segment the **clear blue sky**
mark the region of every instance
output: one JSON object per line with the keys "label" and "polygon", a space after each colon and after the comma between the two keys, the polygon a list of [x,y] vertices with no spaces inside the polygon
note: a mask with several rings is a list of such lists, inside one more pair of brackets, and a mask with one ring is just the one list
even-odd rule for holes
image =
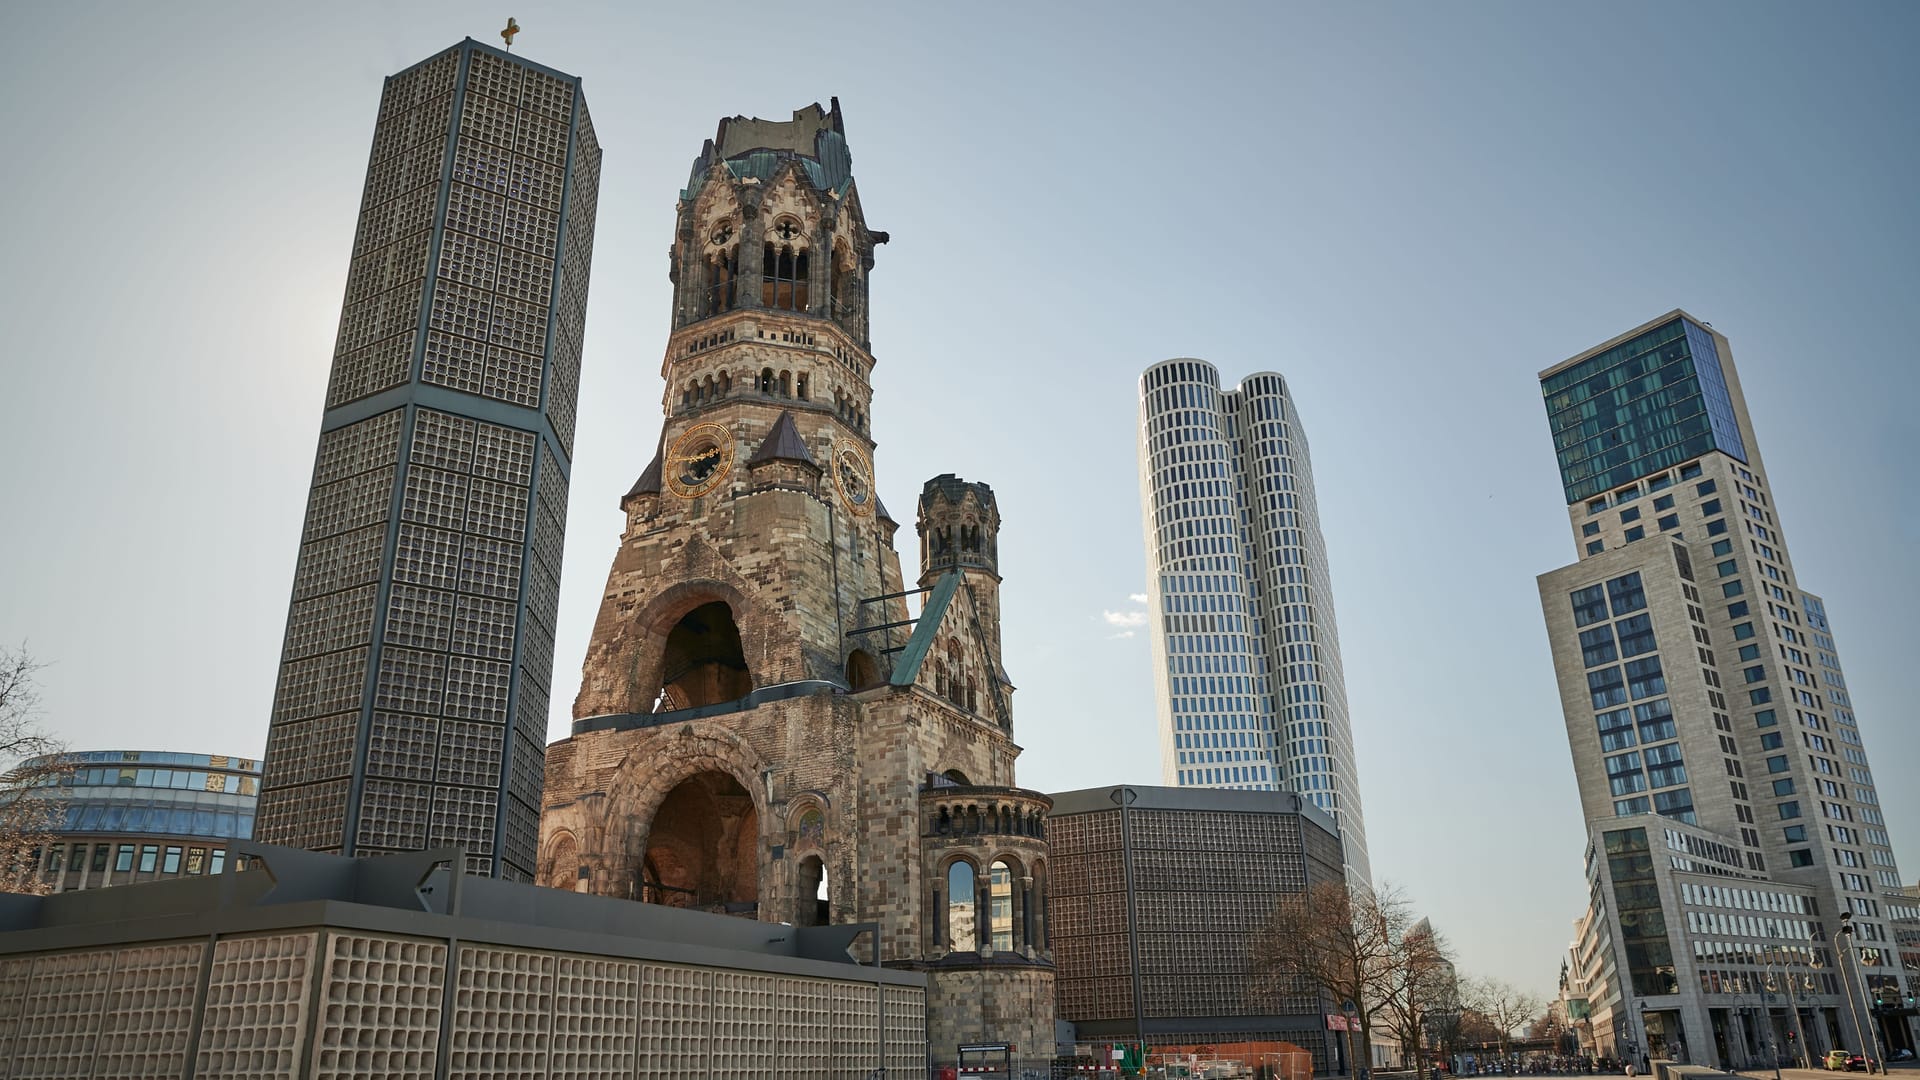
{"label": "clear blue sky", "polygon": [[57,5],[13,13],[6,66],[0,303],[6,335],[0,430],[9,461],[0,544],[0,641],[25,642],[45,661],[45,718],[79,748],[262,749],[321,404],[381,77],[468,35],[488,41],[510,13],[525,27],[515,51],[583,76],[605,152],[551,731],[559,738],[621,518],[615,502],[649,458],[659,427],[672,205],[692,159],[723,114],[774,116],[839,95],[870,224],[893,233],[873,278],[876,466],[882,497],[904,515],[925,478],[950,470],[994,485],[1004,513],[1005,631],[1025,785],[1051,791],[1159,777],[1145,635],[1122,636],[1144,573],[1133,443],[1135,375],[1169,355],[1207,357],[1230,378],[1269,368],[1287,374],[1307,424],[1332,568],[1376,875],[1400,881],[1459,949],[1462,968],[1549,990],[1582,898],[1580,819],[1533,578],[1574,558],[1534,372],[1679,305],[1730,335],[1800,577],[1827,600],[1906,879],[1920,872],[1920,740],[1910,679],[1920,598],[1915,357],[1920,8],[1910,4],[1134,4],[540,5]]}

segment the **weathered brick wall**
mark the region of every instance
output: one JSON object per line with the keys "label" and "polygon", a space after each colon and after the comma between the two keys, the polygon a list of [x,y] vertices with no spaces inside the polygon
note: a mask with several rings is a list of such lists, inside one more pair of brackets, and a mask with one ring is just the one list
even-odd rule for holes
{"label": "weathered brick wall", "polygon": [[1047,969],[978,969],[930,972],[927,996],[927,1046],[934,1063],[954,1063],[959,1044],[1004,1041],[1015,1044],[1017,1058],[1051,1058],[1054,1050],[1053,972]]}

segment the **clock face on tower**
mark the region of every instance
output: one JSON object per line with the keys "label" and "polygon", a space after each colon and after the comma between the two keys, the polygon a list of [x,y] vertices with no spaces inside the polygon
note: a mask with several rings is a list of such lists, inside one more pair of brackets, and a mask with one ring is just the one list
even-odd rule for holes
{"label": "clock face on tower", "polygon": [[670,448],[663,472],[671,489],[683,498],[694,498],[714,489],[728,477],[734,453],[733,435],[726,427],[715,423],[701,423],[690,428],[679,437]]}
{"label": "clock face on tower", "polygon": [[857,450],[850,447],[841,449],[837,456],[834,473],[837,486],[843,501],[851,513],[863,516],[872,512],[874,503],[870,465]]}

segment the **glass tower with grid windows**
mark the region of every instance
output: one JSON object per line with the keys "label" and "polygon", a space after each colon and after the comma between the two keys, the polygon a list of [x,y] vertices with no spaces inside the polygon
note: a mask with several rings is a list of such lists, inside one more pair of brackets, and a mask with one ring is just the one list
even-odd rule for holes
{"label": "glass tower with grid windows", "polygon": [[1153,658],[1164,779],[1174,786],[1298,791],[1333,816],[1339,825],[1349,873],[1358,884],[1371,879],[1325,547],[1319,525],[1306,438],[1284,379],[1271,372],[1252,375],[1233,390],[1221,391],[1217,369],[1204,361],[1182,358],[1153,365],[1140,377],[1139,452]]}
{"label": "glass tower with grid windows", "polygon": [[269,732],[255,838],[263,842],[350,854],[461,846],[471,873],[528,879],[536,847],[562,544],[601,154],[578,79],[470,39],[387,79],[380,102],[328,389]]}
{"label": "glass tower with grid windows", "polygon": [[[1722,873],[1807,887],[1830,932],[1843,912],[1851,912],[1863,981],[1879,992],[1920,990],[1920,975],[1900,973],[1892,924],[1914,910],[1905,896],[1824,603],[1805,589],[1791,559],[1726,338],[1698,319],[1677,310],[1539,373],[1579,560],[1538,578],[1584,814],[1594,837],[1660,831],[1659,817],[1704,829],[1726,854]],[[1719,940],[1686,940],[1694,923],[1670,910],[1658,941],[1641,942],[1621,968],[1632,973],[1628,995],[1653,997],[1670,1033],[1698,1051],[1714,1033],[1743,1023],[1729,997],[1745,985],[1710,963],[1752,947]],[[1740,1060],[1737,1038],[1722,1060]]]}

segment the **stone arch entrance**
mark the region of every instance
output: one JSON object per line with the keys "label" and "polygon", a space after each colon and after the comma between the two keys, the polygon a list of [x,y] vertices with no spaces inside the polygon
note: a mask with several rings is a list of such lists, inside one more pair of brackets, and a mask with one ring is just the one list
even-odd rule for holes
{"label": "stone arch entrance", "polygon": [[704,771],[685,778],[667,792],[648,825],[646,847],[639,870],[638,896],[648,903],[756,917],[759,897],[758,814],[751,793],[724,771]]}
{"label": "stone arch entrance", "polygon": [[846,673],[849,689],[856,692],[863,691],[881,685],[884,680],[877,662],[873,656],[864,649],[855,649],[849,654],[846,664]]}
{"label": "stone arch entrance", "polygon": [[667,633],[659,678],[659,697],[655,711],[667,711],[736,700],[747,695],[754,686],[732,610],[726,602],[715,600],[700,605],[682,615]]}
{"label": "stone arch entrance", "polygon": [[832,923],[830,883],[822,857],[818,854],[810,854],[800,860],[796,873],[796,888],[794,922],[800,926],[824,926]]}

